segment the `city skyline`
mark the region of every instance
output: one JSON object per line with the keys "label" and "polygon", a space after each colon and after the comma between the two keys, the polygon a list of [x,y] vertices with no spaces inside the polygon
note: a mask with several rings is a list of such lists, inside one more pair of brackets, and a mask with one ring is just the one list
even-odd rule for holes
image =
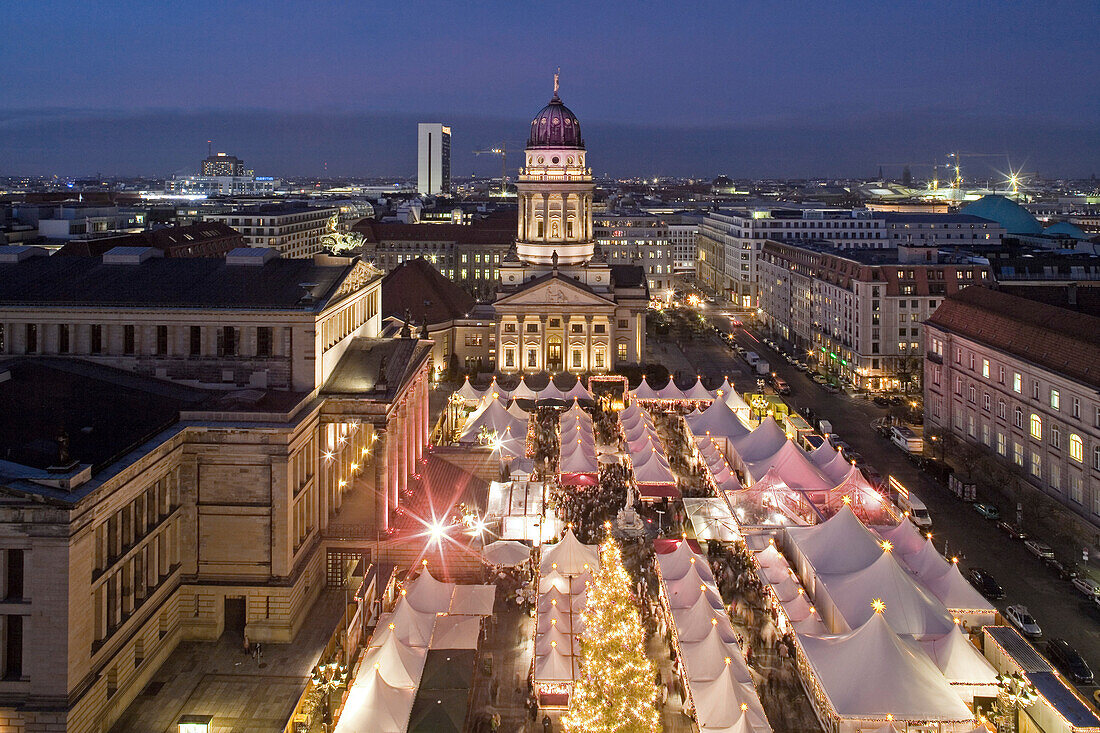
{"label": "city skyline", "polygon": [[[54,22],[54,34],[23,34],[0,52],[14,82],[0,90],[1,174],[168,175],[193,169],[208,139],[254,162],[257,172],[295,176],[329,175],[413,176],[416,167],[414,123],[443,118],[454,127],[454,175],[490,174],[499,168],[491,158],[475,158],[472,151],[506,142],[519,147],[532,89],[550,94],[553,69],[562,67],[562,97],[586,119],[588,137],[604,151],[595,173],[618,176],[680,175],[754,177],[873,176],[883,163],[912,162],[915,176],[954,149],[1003,154],[1010,164],[1051,177],[1089,177],[1100,165],[1096,152],[1100,102],[1080,92],[1100,69],[1089,47],[1099,22],[1087,4],[1035,7],[927,4],[913,11],[865,5],[845,6],[845,12],[799,5],[777,10],[749,4],[731,8],[698,6],[671,18],[652,5],[626,18],[621,8],[566,5],[547,11],[536,32],[524,13],[502,6],[469,11],[433,4],[363,13],[346,5],[280,6],[263,16],[246,15],[238,6],[190,4],[184,9],[119,6],[91,12],[75,4],[61,2],[10,11],[17,26]],[[269,56],[292,50],[296,63],[283,68]],[[992,175],[991,164],[982,162],[971,175]]]}

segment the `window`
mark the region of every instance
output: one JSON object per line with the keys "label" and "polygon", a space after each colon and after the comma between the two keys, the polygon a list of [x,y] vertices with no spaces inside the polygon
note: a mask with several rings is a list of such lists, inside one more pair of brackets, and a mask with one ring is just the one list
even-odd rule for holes
{"label": "window", "polygon": [[561,322],[559,318],[551,318],[549,324],[551,328],[556,328],[560,327]]}
{"label": "window", "polygon": [[102,326],[98,324],[91,325],[90,344],[90,352],[93,354],[98,354],[102,353],[103,345],[103,335]]}
{"label": "window", "polygon": [[988,359],[982,359],[982,375],[985,379],[990,377],[990,363]]}
{"label": "window", "polygon": [[1033,389],[1032,391],[1033,395],[1033,399],[1038,400],[1040,397],[1040,386],[1037,380],[1033,382]]}
{"label": "window", "polygon": [[1005,384],[1005,366],[998,366],[998,380],[1000,384]]}
{"label": "window", "polygon": [[594,359],[594,367],[598,369],[604,368],[604,351],[601,349],[595,351],[593,355]]}
{"label": "window", "polygon": [[971,404],[976,402],[976,389],[974,385],[970,385],[968,388],[968,400]]}
{"label": "window", "polygon": [[982,423],[982,441],[983,445],[990,446],[990,430],[988,424]]}
{"label": "window", "polygon": [[509,348],[505,350],[505,366],[509,368],[514,368],[514,350]]}
{"label": "window", "polygon": [[4,679],[20,679],[22,675],[23,647],[23,617],[18,615],[9,615],[4,617]]}
{"label": "window", "polygon": [[998,400],[998,416],[1001,420],[1006,419],[1006,402],[1003,400]]}
{"label": "window", "polygon": [[528,357],[528,367],[533,368],[537,367],[538,358],[538,354],[537,350],[532,348],[533,349],[528,349],[527,355]]}
{"label": "window", "polygon": [[1024,460],[1023,447],[1021,443],[1014,441],[1014,455],[1013,459],[1015,464],[1021,467],[1024,465]]}
{"label": "window", "polygon": [[1083,441],[1080,435],[1076,434],[1070,434],[1069,447],[1070,456],[1074,461],[1083,462],[1083,456],[1084,450]]}
{"label": "window", "polygon": [[1079,419],[1080,417],[1080,399],[1077,397],[1072,397],[1072,417]]}
{"label": "window", "polygon": [[222,339],[222,344],[221,355],[228,356],[234,356],[237,352],[237,346],[236,329],[232,326],[224,326],[221,333]]}
{"label": "window", "polygon": [[1093,452],[1094,454],[1094,467],[1096,470],[1100,470],[1100,446],[1095,447]]}
{"label": "window", "polygon": [[1014,373],[1013,378],[1013,391],[1017,393],[1022,393],[1022,375],[1019,373]]}
{"label": "window", "polygon": [[625,342],[617,344],[617,359],[621,362],[626,361],[627,357],[627,345]]}
{"label": "window", "polygon": [[37,324],[30,323],[25,326],[26,343],[25,344],[25,353],[31,354],[36,353],[38,348],[37,339]]}
{"label": "window", "polygon": [[971,352],[968,357],[969,361],[968,367],[972,372],[975,368],[975,356],[973,352]]}
{"label": "window", "polygon": [[135,325],[124,325],[123,342],[123,350],[124,354],[131,355],[135,353]]}
{"label": "window", "polygon": [[1060,410],[1060,395],[1058,390],[1052,389],[1050,391],[1050,407],[1055,410]]}
{"label": "window", "polygon": [[517,324],[513,323],[505,323],[504,326],[504,333],[516,333],[517,329]]}
{"label": "window", "polygon": [[199,356],[202,352],[202,331],[200,326],[191,326],[189,330],[189,352],[191,356]]}
{"label": "window", "polygon": [[1040,455],[1036,452],[1031,452],[1031,462],[1030,466],[1031,474],[1036,477],[1041,477],[1042,474],[1041,459]]}
{"label": "window", "polygon": [[165,325],[158,325],[156,328],[156,355],[167,355],[168,351],[168,327]]}
{"label": "window", "polygon": [[24,592],[24,551],[20,549],[10,549],[5,551],[6,569],[6,583],[4,599],[8,601],[22,599]]}
{"label": "window", "polygon": [[256,352],[258,357],[271,357],[273,350],[273,331],[271,327],[257,327],[257,343]]}
{"label": "window", "polygon": [[533,323],[525,323],[525,331],[528,333],[537,333],[539,328],[538,323],[531,322]]}
{"label": "window", "polygon": [[570,329],[571,333],[578,334],[583,333],[583,324],[579,323],[570,323]]}
{"label": "window", "polygon": [[998,432],[997,435],[997,450],[998,454],[1002,457],[1006,455],[1006,437],[1004,433]]}
{"label": "window", "polygon": [[1069,496],[1072,501],[1078,504],[1082,504],[1082,481],[1080,475],[1073,473],[1071,473],[1069,477]]}
{"label": "window", "polygon": [[1052,424],[1050,431],[1050,441],[1053,447],[1057,449],[1061,448],[1060,430],[1058,426]]}
{"label": "window", "polygon": [[593,328],[594,334],[606,334],[606,324],[594,324]]}
{"label": "window", "polygon": [[1032,414],[1030,418],[1030,432],[1033,438],[1040,441],[1042,438],[1042,420],[1040,416],[1036,414]]}
{"label": "window", "polygon": [[1050,466],[1050,471],[1049,484],[1057,492],[1061,493],[1062,489],[1061,474],[1060,466],[1053,461]]}
{"label": "window", "polygon": [[1016,427],[1023,428],[1023,411],[1019,406],[1014,409],[1014,424]]}
{"label": "window", "polygon": [[991,409],[991,396],[986,392],[983,396],[983,407],[984,411],[989,412]]}
{"label": "window", "polygon": [[573,349],[572,352],[572,356],[573,368],[581,368],[582,355],[580,349]]}

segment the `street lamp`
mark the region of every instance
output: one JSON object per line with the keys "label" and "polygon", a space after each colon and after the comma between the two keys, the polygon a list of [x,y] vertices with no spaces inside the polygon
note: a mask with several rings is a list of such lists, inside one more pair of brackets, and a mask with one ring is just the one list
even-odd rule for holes
{"label": "street lamp", "polygon": [[993,720],[999,733],[1019,733],[1019,711],[1033,704],[1038,698],[1038,694],[1034,686],[1021,673],[1017,673],[998,675],[997,679],[999,688],[997,699],[993,706]]}
{"label": "street lamp", "polygon": [[314,686],[317,695],[316,706],[321,708],[322,719],[326,731],[330,730],[331,722],[331,693],[335,690],[346,684],[348,674],[346,666],[337,661],[325,664],[317,665],[312,672],[310,681]]}

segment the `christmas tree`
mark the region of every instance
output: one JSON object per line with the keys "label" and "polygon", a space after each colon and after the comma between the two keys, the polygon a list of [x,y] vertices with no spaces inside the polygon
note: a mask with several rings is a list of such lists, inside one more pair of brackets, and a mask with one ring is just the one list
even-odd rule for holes
{"label": "christmas tree", "polygon": [[569,701],[569,709],[563,718],[564,730],[570,733],[653,733],[661,731],[660,715],[655,706],[655,668],[646,655],[645,646],[646,639],[634,598],[630,592],[631,580],[624,566],[618,544],[610,537],[601,544],[601,567],[587,590],[587,604],[584,613],[585,629],[580,639],[581,649],[580,672]]}

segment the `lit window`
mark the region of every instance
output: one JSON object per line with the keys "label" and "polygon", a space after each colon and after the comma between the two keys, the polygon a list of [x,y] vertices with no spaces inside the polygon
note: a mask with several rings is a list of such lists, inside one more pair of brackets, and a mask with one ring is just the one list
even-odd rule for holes
{"label": "lit window", "polygon": [[1013,378],[1013,391],[1017,393],[1022,393],[1022,375],[1019,373],[1014,373]]}
{"label": "lit window", "polygon": [[1032,437],[1038,440],[1042,440],[1042,420],[1040,416],[1036,414],[1032,414],[1030,420],[1030,430]]}
{"label": "lit window", "polygon": [[1083,462],[1083,456],[1084,450],[1083,441],[1080,435],[1076,434],[1071,434],[1069,443],[1070,457],[1077,462]]}
{"label": "lit window", "polygon": [[1060,410],[1060,395],[1058,390],[1051,389],[1050,394],[1050,405],[1052,409],[1056,410]]}
{"label": "lit window", "polygon": [[989,378],[990,374],[990,363],[988,359],[982,359],[982,376],[985,378]]}
{"label": "lit window", "polygon": [[1024,465],[1023,448],[1022,444],[1018,442],[1014,442],[1014,460],[1015,464],[1022,467]]}

